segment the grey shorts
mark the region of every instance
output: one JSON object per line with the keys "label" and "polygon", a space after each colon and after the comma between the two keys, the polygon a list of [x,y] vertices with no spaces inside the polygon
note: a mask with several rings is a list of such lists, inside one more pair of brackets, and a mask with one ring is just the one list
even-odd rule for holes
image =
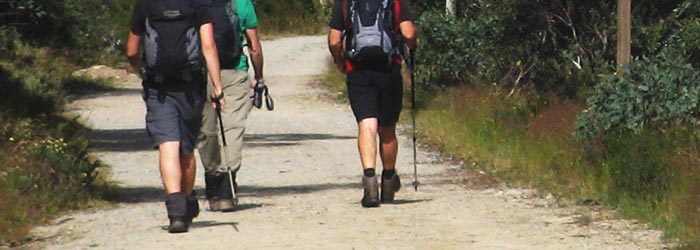
{"label": "grey shorts", "polygon": [[196,145],[200,129],[202,118],[202,110],[206,100],[206,94],[203,83],[201,88],[191,91],[176,91],[160,90],[144,86],[143,97],[147,107],[146,120],[146,129],[151,140],[153,148],[157,149],[161,143],[172,141],[178,141],[181,143],[180,152],[186,155],[192,154]]}

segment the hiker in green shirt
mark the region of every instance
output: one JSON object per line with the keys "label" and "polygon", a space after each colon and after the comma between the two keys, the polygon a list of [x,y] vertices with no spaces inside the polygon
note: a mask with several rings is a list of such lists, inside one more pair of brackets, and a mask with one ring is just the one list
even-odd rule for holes
{"label": "hiker in green shirt", "polygon": [[[231,211],[237,202],[234,198],[231,188],[231,184],[237,190],[236,172],[241,166],[242,157],[243,137],[245,129],[245,122],[252,108],[251,98],[253,94],[253,87],[259,83],[263,83],[263,58],[262,49],[257,31],[258,21],[252,0],[211,0],[210,9],[214,18],[216,42],[221,63],[221,75],[224,95],[227,103],[227,108],[221,111],[227,145],[224,151],[219,143],[219,126],[216,110],[209,106],[204,106],[200,143],[198,148],[205,171],[206,195],[211,211]],[[254,73],[253,79],[248,75],[249,59],[241,50],[247,46]],[[228,169],[232,172],[233,184],[229,181]],[[223,158],[228,160],[227,164],[222,162],[222,154],[227,154]]]}

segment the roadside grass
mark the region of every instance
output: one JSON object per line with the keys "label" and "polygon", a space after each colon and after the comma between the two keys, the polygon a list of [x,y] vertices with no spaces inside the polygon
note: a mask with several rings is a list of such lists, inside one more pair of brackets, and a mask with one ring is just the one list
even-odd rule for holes
{"label": "roadside grass", "polygon": [[329,56],[327,60],[327,64],[325,73],[321,76],[321,85],[325,87],[328,91],[332,98],[342,103],[348,103],[347,89],[346,84],[346,75],[342,73],[338,70],[333,62],[332,58]]}
{"label": "roadside grass", "polygon": [[328,21],[330,14],[330,7],[322,5],[318,0],[311,0],[281,1],[273,0],[256,0],[254,3],[258,17],[259,23],[259,30],[263,39],[271,39],[295,35],[317,35],[326,30],[325,25]]}
{"label": "roadside grass", "polygon": [[[561,101],[525,95],[518,95],[507,98],[497,89],[460,86],[444,89],[429,97],[423,96],[417,120],[418,130],[422,140],[435,146],[447,154],[462,159],[465,163],[465,168],[478,168],[494,174],[509,183],[522,187],[536,188],[562,197],[579,201],[593,201],[618,212],[621,217],[636,219],[663,230],[668,241],[680,240],[679,247],[696,250],[699,246],[696,238],[700,233],[700,156],[697,147],[700,143],[700,135],[692,129],[679,128],[662,132],[645,131],[639,134],[623,134],[610,136],[594,142],[579,141],[571,136],[577,116],[585,107],[577,101]],[[585,218],[589,223],[593,218]]]}
{"label": "roadside grass", "polygon": [[0,245],[13,247],[25,241],[31,226],[40,224],[68,210],[92,207],[97,205],[97,193],[93,191],[97,183],[106,183],[95,179],[102,179],[95,170],[104,166],[98,160],[88,154],[89,142],[86,135],[86,129],[75,119],[62,116],[63,107],[69,95],[83,91],[88,86],[106,87],[104,82],[96,82],[83,78],[70,76],[77,67],[61,57],[52,54],[49,50],[20,45],[19,47],[4,54],[0,59],[0,163],[0,199],[4,200],[0,204]]}

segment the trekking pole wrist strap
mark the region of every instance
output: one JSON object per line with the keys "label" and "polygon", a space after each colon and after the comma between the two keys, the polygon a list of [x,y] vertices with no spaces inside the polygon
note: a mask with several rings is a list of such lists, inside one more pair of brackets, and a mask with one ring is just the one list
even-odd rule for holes
{"label": "trekking pole wrist strap", "polygon": [[220,94],[211,98],[212,101],[217,102],[222,99],[224,98],[224,94],[223,90]]}

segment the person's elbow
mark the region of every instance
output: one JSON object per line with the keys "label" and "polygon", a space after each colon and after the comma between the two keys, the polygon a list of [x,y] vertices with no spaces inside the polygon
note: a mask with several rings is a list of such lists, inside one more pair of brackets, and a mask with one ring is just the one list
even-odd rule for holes
{"label": "person's elbow", "polygon": [[138,55],[138,52],[137,51],[127,50],[126,55],[127,59],[131,60],[136,59],[137,59]]}
{"label": "person's elbow", "polygon": [[342,35],[342,31],[334,29],[331,29],[329,33],[328,40],[328,46],[332,48],[339,47],[341,46],[342,38],[341,40]]}
{"label": "person's elbow", "polygon": [[255,57],[261,55],[262,55],[262,47],[259,41],[254,41],[249,48],[249,52],[251,56]]}
{"label": "person's elbow", "polygon": [[405,21],[400,24],[400,26],[401,34],[403,38],[411,48],[415,48],[415,47],[417,43],[417,32],[414,24],[410,21]]}
{"label": "person's elbow", "polygon": [[129,60],[134,59],[138,57],[139,48],[140,36],[130,31],[129,34],[128,38],[127,43],[126,55]]}
{"label": "person's elbow", "polygon": [[408,41],[415,43],[417,36],[415,30],[411,30],[413,31],[403,33],[403,38]]}
{"label": "person's elbow", "polygon": [[217,52],[216,44],[215,43],[213,39],[203,39],[201,43],[202,51],[205,55],[214,54],[218,53]]}

